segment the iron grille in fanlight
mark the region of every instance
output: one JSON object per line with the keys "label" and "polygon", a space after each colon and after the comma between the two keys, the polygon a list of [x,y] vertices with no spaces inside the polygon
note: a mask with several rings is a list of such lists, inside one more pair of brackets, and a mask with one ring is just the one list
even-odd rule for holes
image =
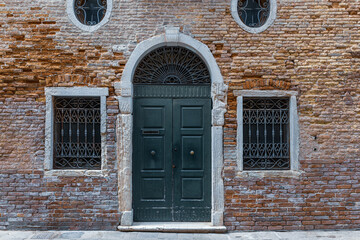
{"label": "iron grille in fanlight", "polygon": [[207,66],[204,62],[197,54],[190,50],[182,47],[174,46],[164,46],[156,49],[147,54],[141,61],[136,68],[133,80],[133,83],[137,85],[142,84],[169,85],[210,85],[211,80]]}
{"label": "iron grille in fanlight", "polygon": [[101,169],[101,143],[100,124],[101,120],[100,107],[100,97],[54,97],[54,156],[53,169]]}

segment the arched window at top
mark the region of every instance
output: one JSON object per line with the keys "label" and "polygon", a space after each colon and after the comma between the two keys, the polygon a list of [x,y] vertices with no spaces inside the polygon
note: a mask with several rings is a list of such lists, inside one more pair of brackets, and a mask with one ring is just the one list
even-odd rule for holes
{"label": "arched window at top", "polygon": [[139,63],[135,71],[133,81],[134,84],[144,84],[167,85],[210,85],[211,81],[210,74],[206,65],[202,59],[197,54],[190,50],[183,47],[175,46],[164,46],[156,49],[147,54]]}

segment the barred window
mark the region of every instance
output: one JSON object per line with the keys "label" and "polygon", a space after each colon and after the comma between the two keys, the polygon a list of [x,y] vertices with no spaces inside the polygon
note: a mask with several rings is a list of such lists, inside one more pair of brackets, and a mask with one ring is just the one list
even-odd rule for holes
{"label": "barred window", "polygon": [[243,98],[243,170],[290,170],[290,133],[289,124],[290,120],[289,111],[289,98]]}
{"label": "barred window", "polygon": [[100,97],[54,97],[54,150],[53,169],[101,169],[101,129]]}
{"label": "barred window", "polygon": [[277,7],[277,0],[231,0],[231,13],[234,19],[238,24],[242,28],[246,31],[252,33],[259,33],[265,31],[268,27],[272,25],[276,17]]}
{"label": "barred window", "polygon": [[106,13],[107,5],[107,1],[105,0],[75,0],[74,8],[75,14],[77,18],[82,24],[87,25],[95,25],[99,23],[104,17]]}
{"label": "barred window", "polygon": [[110,19],[113,4],[113,0],[66,0],[66,11],[71,22],[80,29],[84,31],[91,32],[95,31],[106,24]]}
{"label": "barred window", "polygon": [[269,16],[270,6],[269,0],[239,0],[238,3],[238,13],[241,20],[244,24],[250,27],[259,27],[263,25],[265,23]]}

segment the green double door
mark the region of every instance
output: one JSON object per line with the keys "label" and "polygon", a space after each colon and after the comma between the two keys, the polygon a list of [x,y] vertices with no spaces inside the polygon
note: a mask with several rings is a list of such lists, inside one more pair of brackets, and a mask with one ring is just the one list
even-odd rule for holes
{"label": "green double door", "polygon": [[211,211],[211,131],[211,99],[205,98],[134,98],[133,161],[133,199],[134,221],[170,221],[179,222],[184,221],[189,222],[210,221]]}

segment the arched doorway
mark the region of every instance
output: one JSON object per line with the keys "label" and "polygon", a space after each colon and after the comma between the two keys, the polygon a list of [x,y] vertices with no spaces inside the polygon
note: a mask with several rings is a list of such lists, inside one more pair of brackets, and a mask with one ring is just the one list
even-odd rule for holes
{"label": "arched doorway", "polygon": [[121,81],[114,82],[114,88],[118,99],[120,112],[117,117],[117,128],[116,132],[117,140],[117,154],[119,210],[121,214],[120,224],[119,229],[127,229],[127,226],[133,226],[133,190],[132,164],[133,146],[133,100],[134,96],[133,85],[133,78],[136,68],[143,57],[153,50],[162,46],[181,46],[190,49],[198,55],[205,62],[207,67],[210,72],[211,82],[211,97],[212,101],[211,124],[211,195],[211,226],[223,226],[224,196],[224,189],[222,176],[223,162],[223,136],[224,114],[226,111],[226,97],[227,87],[224,81],[219,68],[212,54],[207,46],[199,41],[189,36],[179,32],[179,27],[165,27],[165,33],[145,40],[138,44],[130,56],[126,64],[121,77]]}
{"label": "arched doorway", "polygon": [[189,222],[211,221],[211,86],[211,78],[206,65],[200,57],[192,51],[186,48],[177,46],[163,46],[153,50],[142,59],[136,68],[133,79],[134,89],[133,116],[133,201],[134,221]]}

